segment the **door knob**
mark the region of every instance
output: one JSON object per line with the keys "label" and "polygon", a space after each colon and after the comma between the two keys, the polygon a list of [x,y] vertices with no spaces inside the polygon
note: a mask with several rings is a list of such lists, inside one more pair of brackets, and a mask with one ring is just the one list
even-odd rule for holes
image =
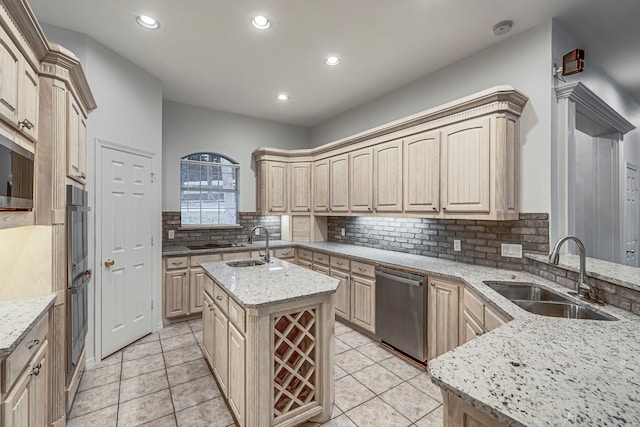
{"label": "door knob", "polygon": [[105,259],[104,265],[108,267],[110,267],[114,265],[115,263],[116,262],[112,259],[107,259],[106,261]]}
{"label": "door knob", "polygon": [[627,248],[626,253],[630,254],[634,254],[635,252],[636,251],[632,249],[628,249]]}

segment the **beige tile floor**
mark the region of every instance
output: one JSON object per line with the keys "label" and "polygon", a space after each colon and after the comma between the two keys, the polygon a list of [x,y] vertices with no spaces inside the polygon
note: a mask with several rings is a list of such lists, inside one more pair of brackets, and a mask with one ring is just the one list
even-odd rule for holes
{"label": "beige tile floor", "polygon": [[[200,346],[202,342],[202,319],[172,325],[142,339],[104,360],[94,368],[85,371],[66,426],[154,426],[207,426],[224,427],[236,425],[202,356]],[[340,322],[336,322],[335,404],[331,420],[323,425],[330,427],[383,427],[406,426],[429,427],[442,426],[441,392],[430,380],[427,373],[406,362],[367,337]],[[316,427],[316,423],[306,423],[304,427]]]}

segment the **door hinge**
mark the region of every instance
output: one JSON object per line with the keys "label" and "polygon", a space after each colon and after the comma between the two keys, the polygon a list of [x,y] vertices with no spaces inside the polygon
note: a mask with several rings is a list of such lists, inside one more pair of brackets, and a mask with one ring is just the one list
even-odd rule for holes
{"label": "door hinge", "polygon": [[151,300],[151,305],[150,303],[151,307],[151,309],[152,311],[154,307],[153,300]]}
{"label": "door hinge", "polygon": [[153,171],[150,175],[151,181],[151,183],[155,183],[156,179],[156,175],[158,175],[154,172]]}
{"label": "door hinge", "polygon": [[154,238],[155,237],[151,236],[151,246],[155,245],[154,244]]}

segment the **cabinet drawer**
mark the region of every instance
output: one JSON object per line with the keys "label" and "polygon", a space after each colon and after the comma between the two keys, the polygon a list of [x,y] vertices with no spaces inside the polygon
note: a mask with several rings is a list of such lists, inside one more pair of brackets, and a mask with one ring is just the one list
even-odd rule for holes
{"label": "cabinet drawer", "polygon": [[229,319],[237,326],[239,330],[243,333],[245,332],[245,310],[237,302],[232,299],[229,299]]}
{"label": "cabinet drawer", "polygon": [[330,271],[328,266],[317,265],[313,265],[313,266],[312,270],[323,274],[328,276]]}
{"label": "cabinet drawer", "polygon": [[477,295],[473,292],[468,289],[465,289],[464,294],[464,306],[465,310],[471,314],[481,325],[484,325],[484,303],[482,299]]}
{"label": "cabinet drawer", "polygon": [[205,255],[195,255],[191,256],[191,267],[195,267],[199,266],[203,263],[212,262],[217,262],[222,261],[222,255],[220,254],[209,254]]}
{"label": "cabinet drawer", "polygon": [[187,255],[182,257],[170,257],[166,258],[166,269],[169,270],[171,269],[186,268],[188,264],[188,259]]}
{"label": "cabinet drawer", "polygon": [[312,269],[312,263],[313,262],[302,259],[300,259],[297,261],[297,265],[308,269]]}
{"label": "cabinet drawer", "polygon": [[312,251],[306,249],[302,249],[298,248],[297,250],[298,258],[307,260],[312,261],[313,259]]}
{"label": "cabinet drawer", "polygon": [[374,278],[375,276],[375,266],[371,264],[367,264],[355,261],[351,261],[351,273],[359,275]]}
{"label": "cabinet drawer", "polygon": [[274,252],[274,257],[284,259],[289,258],[293,258],[295,255],[295,249],[293,248],[286,248],[284,249],[275,249]]}
{"label": "cabinet drawer", "polygon": [[319,264],[325,266],[329,266],[329,256],[325,254],[316,252],[314,252],[313,255],[313,260],[314,264]]}
{"label": "cabinet drawer", "polygon": [[330,258],[330,264],[332,268],[337,269],[348,271],[350,270],[350,260],[343,258],[332,256]]}
{"label": "cabinet drawer", "polygon": [[252,255],[250,251],[242,251],[244,252],[240,252],[226,253],[222,254],[222,260],[226,261],[231,260],[235,260],[250,259]]}
{"label": "cabinet drawer", "polygon": [[220,285],[216,283],[214,286],[214,301],[222,310],[226,315],[228,312],[228,302],[229,298],[227,293],[221,289]]}
{"label": "cabinet drawer", "polygon": [[2,392],[6,393],[22,372],[27,364],[45,342],[48,332],[48,311],[39,322],[32,329],[5,360],[3,363],[2,371],[4,372],[4,380],[2,384]]}

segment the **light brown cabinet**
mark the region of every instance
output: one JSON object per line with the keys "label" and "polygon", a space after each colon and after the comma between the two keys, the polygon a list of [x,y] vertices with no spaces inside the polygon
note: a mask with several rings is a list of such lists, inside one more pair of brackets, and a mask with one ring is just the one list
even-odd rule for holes
{"label": "light brown cabinet", "polygon": [[29,136],[32,140],[36,140],[38,136],[38,118],[39,96],[39,78],[37,72],[24,60],[20,65],[21,80],[19,83],[19,93],[18,118],[22,123],[20,127],[23,133]]}
{"label": "light brown cabinet", "polygon": [[350,320],[350,288],[351,278],[349,272],[347,272],[331,267],[330,274],[331,276],[340,280],[336,295],[335,307],[336,315],[346,320]]}
{"label": "light brown cabinet", "polygon": [[195,313],[203,311],[203,302],[202,297],[205,286],[205,282],[211,282],[210,277],[204,273],[204,270],[200,267],[190,268],[189,289],[189,313]]}
{"label": "light brown cabinet", "polygon": [[500,422],[494,418],[470,405],[459,398],[449,393],[443,393],[444,404],[443,411],[444,425],[448,427],[506,427],[506,424]]}
{"label": "light brown cabinet", "polygon": [[332,156],[329,160],[330,180],[330,188],[329,197],[330,203],[329,208],[331,212],[349,212],[349,156],[348,154]]}
{"label": "light brown cabinet", "polygon": [[86,118],[84,113],[72,94],[68,92],[68,123],[67,132],[68,136],[67,157],[67,176],[81,183],[85,183],[86,179]]}
{"label": "light brown cabinet", "polygon": [[373,148],[374,158],[374,180],[373,184],[374,198],[374,208],[376,212],[402,212],[403,206],[403,143],[400,139],[392,142],[375,145]]}
{"label": "light brown cabinet", "polygon": [[440,131],[422,133],[408,138],[403,141],[404,147],[404,165],[403,169],[404,177],[404,211],[410,213],[434,214],[440,212]]}
{"label": "light brown cabinet", "polygon": [[188,271],[186,270],[174,270],[165,272],[164,281],[164,293],[165,317],[172,318],[185,316],[189,314],[189,282]]}
{"label": "light brown cabinet", "polygon": [[312,196],[314,213],[319,214],[325,214],[329,212],[330,208],[330,178],[329,159],[324,159],[313,162],[313,174],[312,178],[313,184],[313,191]]}
{"label": "light brown cabinet", "polygon": [[373,152],[371,148],[359,150],[349,153],[349,192],[350,208],[351,212],[356,212],[371,213],[373,210]]}
{"label": "light brown cabinet", "polygon": [[351,280],[351,321],[359,326],[372,332],[375,332],[375,279],[356,275],[352,271]]}
{"label": "light brown cabinet", "polygon": [[212,297],[206,292],[202,292],[203,302],[203,354],[210,366],[213,366],[214,344],[213,319],[214,303]]}
{"label": "light brown cabinet", "polygon": [[294,162],[289,164],[290,176],[290,198],[290,211],[308,213],[311,211],[311,174],[312,162]]}
{"label": "light brown cabinet", "polygon": [[466,287],[464,290],[463,305],[462,326],[460,330],[460,344],[463,344],[473,339],[506,323],[507,319],[503,316],[495,309],[489,306],[485,299],[481,297]]}
{"label": "light brown cabinet", "polygon": [[226,398],[228,395],[228,374],[229,370],[228,361],[228,327],[229,325],[227,317],[218,306],[215,305],[213,313],[213,337],[214,343],[213,366],[213,372],[218,382],[220,390]]}
{"label": "light brown cabinet", "polygon": [[257,175],[257,198],[256,205],[258,212],[265,214],[281,214],[288,212],[288,173],[287,175],[288,166],[286,162],[272,161],[262,161],[256,163]]}
{"label": "light brown cabinet", "polygon": [[228,399],[229,405],[240,426],[245,425],[245,359],[246,339],[231,322],[229,324],[229,336],[228,340],[229,350],[229,366]]}
{"label": "light brown cabinet", "polygon": [[460,306],[460,297],[461,293],[464,288],[463,284],[451,280],[432,277],[428,278],[428,318],[427,322],[428,328],[427,340],[428,342],[427,351],[429,360],[434,358],[458,346],[459,342]]}

